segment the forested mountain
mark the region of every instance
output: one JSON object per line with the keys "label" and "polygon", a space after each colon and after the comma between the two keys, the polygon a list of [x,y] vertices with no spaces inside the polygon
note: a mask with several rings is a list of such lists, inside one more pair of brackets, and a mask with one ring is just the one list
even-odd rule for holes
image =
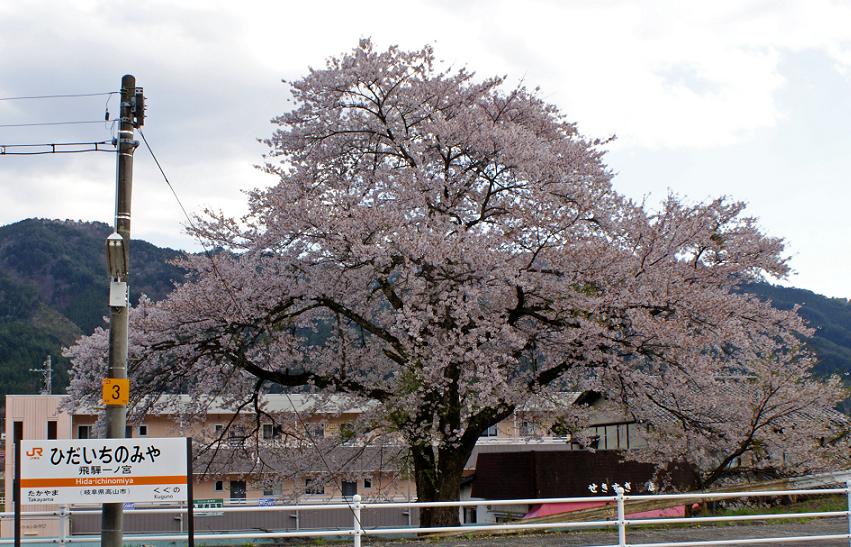
{"label": "forested mountain", "polygon": [[[105,223],[30,219],[0,227],[0,397],[3,405],[6,393],[37,393],[41,388],[41,376],[29,370],[40,367],[46,356],[51,355],[54,365],[54,393],[62,393],[67,382],[67,360],[61,357],[61,347],[71,344],[79,335],[91,333],[109,313],[107,302],[107,275],[105,257],[105,238],[113,229]],[[173,281],[181,279],[182,271],[168,262],[181,254],[176,250],[159,248],[139,239],[131,242],[131,301],[136,302],[142,293],[156,299],[164,297],[171,289]]]}
{"label": "forested mountain", "polygon": [[744,289],[765,300],[770,300],[775,307],[782,309],[791,309],[795,304],[800,305],[799,313],[816,332],[809,345],[819,357],[819,363],[815,370],[823,374],[843,374],[848,382],[851,375],[851,300],[835,298],[829,298],[804,289],[777,286],[764,283],[749,285]]}
{"label": "forested mountain", "polygon": [[[109,312],[107,305],[107,278],[105,262],[105,238],[113,229],[104,223],[32,219],[0,227],[0,406],[6,393],[37,393],[41,386],[41,376],[29,370],[40,367],[47,354],[54,360],[54,393],[61,393],[67,383],[67,360],[61,357],[60,348],[69,344],[82,334],[91,333]],[[842,373],[847,382],[851,381],[851,304],[848,300],[827,298],[807,290],[758,283],[744,288],[780,308],[787,309],[796,304],[801,305],[800,313],[817,332],[809,344],[821,359],[817,369],[822,374]],[[131,271],[131,301],[135,303],[142,293],[159,300],[168,293],[174,282],[182,278],[183,272],[169,262],[180,255],[179,251],[157,247],[141,240],[133,240],[132,245]]]}

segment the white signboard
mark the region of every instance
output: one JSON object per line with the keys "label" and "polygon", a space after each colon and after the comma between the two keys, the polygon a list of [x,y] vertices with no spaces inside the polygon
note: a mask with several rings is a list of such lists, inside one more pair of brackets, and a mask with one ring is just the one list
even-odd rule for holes
{"label": "white signboard", "polygon": [[26,504],[60,504],[130,502],[174,502],[187,500],[186,438],[136,438],[125,439],[23,440],[21,446],[21,503]]}

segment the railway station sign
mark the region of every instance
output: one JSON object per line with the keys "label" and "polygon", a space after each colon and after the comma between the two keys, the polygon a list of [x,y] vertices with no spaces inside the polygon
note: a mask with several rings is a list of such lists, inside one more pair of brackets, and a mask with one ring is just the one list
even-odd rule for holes
{"label": "railway station sign", "polygon": [[133,438],[121,439],[22,440],[20,470],[21,504],[56,504],[154,502],[175,502],[188,500],[187,457],[187,440],[183,438]]}

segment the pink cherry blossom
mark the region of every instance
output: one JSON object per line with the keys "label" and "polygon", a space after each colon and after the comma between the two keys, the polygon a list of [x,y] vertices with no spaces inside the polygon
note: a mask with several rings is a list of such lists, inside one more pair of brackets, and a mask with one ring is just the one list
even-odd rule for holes
{"label": "pink cherry blossom", "polygon": [[[740,203],[724,198],[692,204],[673,194],[654,211],[615,193],[603,158],[605,141],[588,138],[534,90],[508,86],[503,77],[481,79],[465,69],[438,69],[432,49],[376,51],[369,40],[290,84],[295,108],[276,118],[263,168],[278,183],[248,194],[249,213],[238,220],[209,211],[191,232],[225,253],[184,258],[189,275],[164,302],[141,301],[131,318],[131,370],[141,410],[165,391],[192,394],[191,413],[202,414],[211,399],[222,396],[236,407],[272,385],[345,394],[377,403],[370,420],[407,443],[419,500],[457,499],[463,466],[481,433],[533,396],[580,388],[600,390],[646,426],[653,445],[644,456],[664,462],[682,458],[700,467],[707,479],[732,456],[784,458],[787,465],[807,468],[831,452],[817,443],[831,434],[830,425],[812,422],[841,395],[837,385],[817,383],[810,375],[812,361],[800,347],[799,337],[811,333],[794,311],[780,311],[737,290],[740,283],[788,274],[782,240],[764,235]],[[71,392],[79,402],[95,396],[105,368],[106,337],[100,330],[67,351],[74,363]],[[424,512],[425,526],[457,522],[455,510]]]}

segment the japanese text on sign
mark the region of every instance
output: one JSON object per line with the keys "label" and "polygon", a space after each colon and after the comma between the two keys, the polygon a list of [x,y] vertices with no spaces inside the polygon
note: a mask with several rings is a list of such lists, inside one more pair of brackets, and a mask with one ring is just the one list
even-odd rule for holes
{"label": "japanese text on sign", "polygon": [[96,464],[109,464],[114,463],[119,464],[128,462],[135,463],[146,461],[146,457],[153,464],[160,455],[162,451],[155,446],[148,446],[144,452],[139,444],[132,445],[120,445],[114,449],[107,446],[91,449],[85,446],[79,447],[72,446],[67,448],[53,447],[50,451],[50,461],[52,465],[59,465],[64,463],[74,465],[79,465],[83,463],[87,465]]}

